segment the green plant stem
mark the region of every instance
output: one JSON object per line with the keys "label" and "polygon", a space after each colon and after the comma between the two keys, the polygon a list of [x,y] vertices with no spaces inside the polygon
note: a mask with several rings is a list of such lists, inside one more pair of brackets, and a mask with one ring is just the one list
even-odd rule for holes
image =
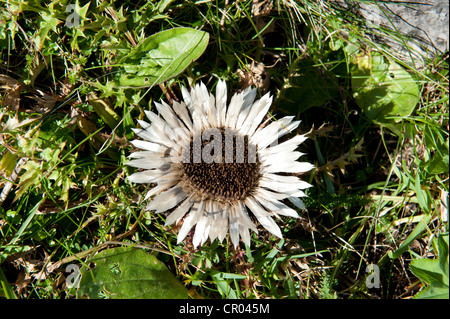
{"label": "green plant stem", "polygon": [[17,295],[16,295],[8,281],[1,267],[0,268],[0,279],[1,285],[7,299],[18,299]]}

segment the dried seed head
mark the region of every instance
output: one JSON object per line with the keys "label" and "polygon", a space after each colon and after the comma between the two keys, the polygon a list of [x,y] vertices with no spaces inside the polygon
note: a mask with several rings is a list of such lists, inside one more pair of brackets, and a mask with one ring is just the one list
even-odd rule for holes
{"label": "dried seed head", "polygon": [[211,199],[222,202],[228,202],[238,200],[242,200],[249,196],[256,187],[261,176],[260,171],[260,163],[257,156],[256,147],[249,142],[249,137],[241,135],[229,129],[220,128],[218,129],[205,129],[200,136],[196,136],[192,138],[188,150],[183,155],[183,162],[182,166],[183,172],[183,180],[190,189],[201,197]]}

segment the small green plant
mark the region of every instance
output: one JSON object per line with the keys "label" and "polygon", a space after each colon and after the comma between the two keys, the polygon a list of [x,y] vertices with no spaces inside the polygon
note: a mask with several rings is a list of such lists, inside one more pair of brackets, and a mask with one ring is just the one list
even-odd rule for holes
{"label": "small green plant", "polygon": [[427,283],[427,286],[414,297],[417,299],[449,299],[449,234],[444,235],[440,235],[437,240],[438,242],[438,258],[432,260],[423,258],[412,260],[410,267],[413,273],[423,282]]}
{"label": "small green plant", "polygon": [[118,247],[102,251],[93,257],[88,259],[80,272],[79,286],[76,292],[78,299],[84,296],[93,299],[181,299],[186,299],[188,295],[187,290],[157,258],[141,249],[130,247]]}
{"label": "small green plant", "polygon": [[353,55],[351,63],[351,71],[353,95],[358,105],[369,119],[381,124],[385,124],[399,122],[403,119],[409,117],[419,102],[419,87],[416,82],[408,72],[398,64],[393,61],[376,52],[371,52],[370,55],[363,54]]}
{"label": "small green plant", "polygon": [[179,74],[190,64],[201,56],[207,47],[209,38],[209,34],[205,32],[188,28],[172,28],[174,29],[164,30],[149,37],[119,60],[119,64],[123,67],[124,73],[119,77],[119,86],[146,87],[150,87],[168,80]]}

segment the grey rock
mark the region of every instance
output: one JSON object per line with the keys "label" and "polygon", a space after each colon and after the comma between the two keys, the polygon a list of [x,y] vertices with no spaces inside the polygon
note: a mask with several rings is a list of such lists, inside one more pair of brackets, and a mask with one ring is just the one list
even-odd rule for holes
{"label": "grey rock", "polygon": [[426,63],[426,60],[442,54],[449,49],[449,0],[425,0],[403,1],[378,1],[358,2],[346,0],[339,0],[338,3],[348,9],[352,10],[366,20],[366,24],[369,29],[377,30],[380,26],[389,30],[390,36],[375,35],[379,32],[373,32],[373,38],[374,42],[386,43],[392,48],[396,55],[407,63],[418,67]]}

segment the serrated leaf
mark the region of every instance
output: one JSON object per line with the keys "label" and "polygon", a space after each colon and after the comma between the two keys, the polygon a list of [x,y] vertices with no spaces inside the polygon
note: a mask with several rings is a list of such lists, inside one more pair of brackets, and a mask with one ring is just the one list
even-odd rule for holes
{"label": "serrated leaf", "polygon": [[119,247],[102,251],[87,261],[86,264],[94,267],[88,270],[85,266],[81,270],[81,276],[80,285],[77,291],[77,298],[86,297],[93,299],[101,298],[122,299],[139,299],[143,298],[174,299],[185,299],[188,295],[187,290],[162,263],[154,256],[147,253],[143,250],[130,247]]}
{"label": "serrated leaf", "polygon": [[419,88],[416,82],[406,70],[396,63],[377,53],[372,53],[370,56],[366,55],[358,55],[354,56],[351,67],[351,82],[355,100],[366,116],[373,121],[380,123],[390,123],[399,122],[401,118],[409,116],[413,111],[419,101]]}
{"label": "serrated leaf", "polygon": [[39,130],[34,132],[31,130],[23,136],[19,136],[18,139],[18,147],[22,153],[27,155],[29,157],[33,157],[34,154],[41,145],[43,141],[38,137],[40,136],[40,132]]}
{"label": "serrated leaf", "polygon": [[52,145],[52,147],[45,148],[41,153],[41,156],[44,161],[53,165],[58,162],[59,158],[59,156],[65,146],[66,142],[62,143],[56,147],[57,146]]}
{"label": "serrated leaf", "polygon": [[42,11],[41,13],[40,11],[41,18],[39,22],[39,30],[35,36],[35,39],[34,39],[36,46],[39,50],[42,49],[42,46],[50,31],[54,31],[55,32],[57,31],[56,27],[61,21],[57,19],[54,15],[54,12],[50,13],[46,11]]}
{"label": "serrated leaf", "polygon": [[300,59],[292,66],[288,81],[280,92],[278,99],[278,103],[279,107],[288,112],[294,114],[304,112],[312,107],[322,106],[330,101],[339,97],[339,86],[335,77],[329,72],[325,72],[317,66],[313,59]]}
{"label": "serrated leaf", "polygon": [[15,199],[17,199],[32,186],[39,184],[41,173],[41,166],[37,163],[33,161],[29,160],[27,163],[22,166],[22,168],[26,172],[20,175],[20,180],[18,188],[15,195]]}
{"label": "serrated leaf", "polygon": [[152,35],[139,45],[132,49],[132,51],[119,61],[123,67],[124,73],[119,77],[119,84],[123,86],[140,87],[151,86],[167,80],[182,72],[190,63],[198,59],[203,53],[209,41],[209,34],[203,31],[183,27],[166,30]]}

